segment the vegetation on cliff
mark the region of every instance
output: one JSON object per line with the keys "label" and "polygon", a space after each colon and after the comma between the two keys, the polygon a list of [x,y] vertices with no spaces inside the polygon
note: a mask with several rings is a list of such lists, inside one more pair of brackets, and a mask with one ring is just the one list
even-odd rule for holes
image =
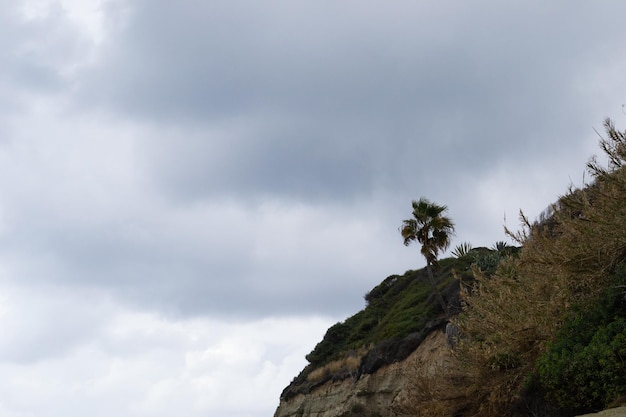
{"label": "vegetation on cliff", "polygon": [[464,312],[455,319],[463,337],[456,352],[459,369],[443,369],[436,375],[416,376],[415,387],[430,387],[425,390],[414,389],[413,414],[421,416],[531,416],[568,416],[603,409],[626,392],[626,325],[626,290],[625,286],[626,243],[626,136],[607,121],[605,125],[607,136],[600,143],[610,162],[605,169],[594,158],[587,166],[595,181],[580,189],[571,189],[554,204],[551,216],[532,224],[522,215],[522,231],[511,234],[523,247],[518,257],[504,258],[491,278],[476,270],[474,284],[463,294]]}
{"label": "vegetation on cliff", "polygon": [[324,337],[306,357],[310,363],[283,392],[282,398],[286,399],[298,393],[306,393],[327,381],[355,377],[363,373],[372,373],[382,366],[405,359],[420,343],[431,330],[445,326],[447,315],[438,299],[441,294],[453,315],[461,311],[460,298],[460,285],[470,285],[474,278],[472,268],[492,274],[501,258],[516,252],[519,248],[500,244],[498,248],[469,248],[458,256],[439,260],[433,271],[433,278],[439,294],[434,291],[426,268],[408,271],[402,275],[391,275],[364,296],[366,305],[364,309],[343,321],[330,327]]}
{"label": "vegetation on cliff", "polygon": [[[454,316],[452,320],[459,330],[460,340],[454,351],[455,367],[443,367],[429,374],[416,374],[409,389],[411,393],[402,411],[403,415],[448,417],[537,416],[566,417],[600,410],[626,397],[626,132],[618,132],[608,119],[605,123],[606,136],[599,143],[609,161],[606,167],[593,158],[587,167],[594,180],[580,189],[570,188],[538,222],[531,222],[521,213],[521,231],[507,233],[520,247],[513,247],[500,242],[492,248],[472,248],[470,243],[459,245],[453,252],[457,257],[440,260],[432,281]],[[367,294],[365,309],[330,328],[324,338],[307,357],[310,363],[283,393],[283,399],[299,392],[303,393],[331,379],[352,377],[408,356],[428,331],[445,325],[448,315],[432,286],[426,269],[389,277]]]}

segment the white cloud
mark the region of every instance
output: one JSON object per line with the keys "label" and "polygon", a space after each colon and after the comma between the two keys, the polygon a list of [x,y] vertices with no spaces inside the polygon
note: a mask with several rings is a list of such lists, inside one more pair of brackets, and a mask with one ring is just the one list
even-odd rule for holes
{"label": "white cloud", "polygon": [[79,28],[81,32],[90,38],[92,42],[98,44],[103,42],[106,36],[106,17],[107,9],[114,6],[123,7],[123,3],[110,0],[22,0],[16,4],[20,14],[26,21],[43,20],[48,18],[56,13],[62,13],[71,23]]}
{"label": "white cloud", "polygon": [[64,293],[56,291],[40,291],[32,287],[26,294],[4,286],[0,324],[4,330],[0,352],[0,367],[3,377],[0,387],[0,400],[5,416],[33,415],[50,417],[72,415],[117,416],[225,415],[252,416],[272,413],[282,389],[304,365],[304,355],[312,349],[333,319],[320,317],[266,318],[244,322],[215,320],[207,318],[174,320],[154,314],[124,309],[96,293]]}

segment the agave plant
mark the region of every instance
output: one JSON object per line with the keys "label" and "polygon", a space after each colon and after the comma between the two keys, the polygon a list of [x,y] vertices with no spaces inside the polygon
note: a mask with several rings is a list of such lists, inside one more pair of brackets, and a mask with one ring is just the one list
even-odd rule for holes
{"label": "agave plant", "polygon": [[471,243],[467,242],[463,242],[455,247],[451,252],[453,256],[457,257],[455,258],[460,258],[469,254],[469,253],[472,249],[472,247]]}
{"label": "agave plant", "polygon": [[498,241],[493,245],[491,249],[496,251],[501,255],[503,255],[509,247],[510,247],[508,243],[504,241]]}

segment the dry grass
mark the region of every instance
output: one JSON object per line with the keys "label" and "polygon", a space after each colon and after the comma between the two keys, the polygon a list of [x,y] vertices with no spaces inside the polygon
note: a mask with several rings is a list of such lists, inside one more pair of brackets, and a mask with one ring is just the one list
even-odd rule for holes
{"label": "dry grass", "polygon": [[432,374],[414,376],[413,397],[407,403],[407,415],[424,416],[457,416],[506,417],[514,414],[515,405],[519,404],[524,385],[533,371],[536,360],[553,338],[570,306],[592,301],[607,285],[607,276],[626,259],[626,134],[609,130],[613,127],[607,121],[608,138],[600,145],[608,154],[612,165],[605,169],[593,162],[588,166],[596,182],[582,190],[572,190],[559,200],[557,212],[548,224],[533,225],[522,215],[522,231],[511,235],[524,247],[518,258],[508,258],[501,263],[494,276],[486,277],[479,270],[474,271],[477,283],[464,294],[465,312],[455,320],[463,337],[455,352],[457,367],[440,369]]}
{"label": "dry grass", "polygon": [[395,411],[399,415],[410,417],[414,416],[425,417],[436,417],[456,415],[463,410],[465,401],[469,394],[464,388],[469,386],[458,362],[453,359],[452,361],[436,365],[418,362],[410,371],[408,380],[409,388],[409,394]]}
{"label": "dry grass", "polygon": [[323,366],[312,371],[307,377],[307,381],[312,382],[317,382],[332,376],[335,375],[342,375],[349,374],[355,376],[361,363],[362,357],[367,353],[367,349],[361,349],[358,351],[349,353],[344,357],[338,360],[333,361]]}

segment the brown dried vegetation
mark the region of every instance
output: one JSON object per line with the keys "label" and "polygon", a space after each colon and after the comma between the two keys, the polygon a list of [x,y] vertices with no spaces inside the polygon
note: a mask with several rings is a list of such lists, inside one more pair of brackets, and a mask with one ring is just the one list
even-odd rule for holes
{"label": "brown dried vegetation", "polygon": [[307,375],[307,381],[312,382],[318,382],[330,378],[335,375],[352,375],[352,377],[356,376],[363,356],[367,353],[367,349],[363,348],[359,350],[350,352],[340,359],[332,361],[321,367],[317,368]]}
{"label": "brown dried vegetation", "polygon": [[626,260],[626,133],[617,131],[608,119],[605,126],[607,136],[601,140],[600,146],[608,157],[608,167],[602,167],[594,157],[587,166],[595,181],[581,189],[572,189],[555,204],[553,217],[533,224],[521,213],[522,231],[508,234],[524,247],[518,257],[505,258],[491,277],[475,269],[475,282],[463,292],[464,312],[454,320],[463,337],[455,352],[456,365],[443,367],[427,375],[416,375],[413,382],[413,397],[407,403],[408,414],[422,416],[489,416],[540,415],[541,411],[528,393],[528,384],[536,362],[558,330],[571,306],[591,303],[610,285],[609,278],[620,263]]}

